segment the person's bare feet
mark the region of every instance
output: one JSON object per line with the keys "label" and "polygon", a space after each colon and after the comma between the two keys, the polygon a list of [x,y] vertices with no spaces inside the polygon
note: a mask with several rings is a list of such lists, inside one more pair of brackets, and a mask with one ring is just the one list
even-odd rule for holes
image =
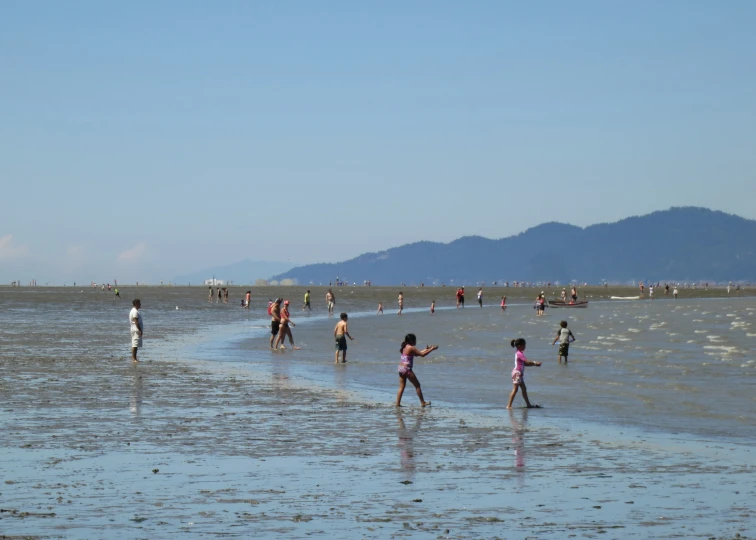
{"label": "person's bare feet", "polygon": [[301,350],[301,347],[294,346],[293,349],[294,350]]}
{"label": "person's bare feet", "polygon": [[140,363],[140,361],[138,359],[134,358],[132,358],[132,363],[137,364],[135,363]]}
{"label": "person's bare feet", "polygon": [[427,402],[422,402],[421,405],[423,407],[430,406],[431,404],[431,402],[429,401],[425,401]]}

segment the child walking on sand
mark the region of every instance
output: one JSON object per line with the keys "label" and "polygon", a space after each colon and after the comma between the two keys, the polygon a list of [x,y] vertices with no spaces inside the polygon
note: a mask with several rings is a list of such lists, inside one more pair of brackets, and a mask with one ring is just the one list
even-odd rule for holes
{"label": "child walking on sand", "polygon": [[431,405],[431,401],[425,402],[419,381],[413,371],[414,357],[418,356],[425,357],[433,351],[438,349],[438,345],[428,346],[422,350],[416,349],[416,336],[413,334],[407,334],[402,342],[400,350],[401,356],[401,361],[398,367],[398,372],[400,380],[396,401],[396,406],[401,408],[401,401],[403,393],[405,389],[407,378],[415,386],[417,394],[423,407]]}
{"label": "child walking on sand", "polygon": [[511,375],[512,377],[513,388],[510,394],[507,409],[511,409],[515,397],[520,387],[522,390],[522,395],[525,401],[527,408],[539,408],[539,405],[532,405],[528,398],[527,389],[524,380],[524,370],[525,366],[541,366],[541,362],[528,361],[524,354],[526,346],[526,342],[522,337],[511,341],[510,346],[517,349],[515,356],[515,365]]}
{"label": "child walking on sand", "polygon": [[566,364],[568,362],[569,346],[570,343],[576,340],[575,336],[572,333],[567,327],[568,325],[567,321],[560,321],[560,328],[557,333],[557,335],[552,343],[552,347],[558,340],[560,344],[558,352],[559,360],[560,364],[563,356]]}

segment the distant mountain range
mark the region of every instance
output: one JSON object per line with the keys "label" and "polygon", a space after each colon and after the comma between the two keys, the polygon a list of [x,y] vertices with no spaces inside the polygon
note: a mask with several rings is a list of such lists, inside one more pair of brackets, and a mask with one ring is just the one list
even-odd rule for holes
{"label": "distant mountain range", "polygon": [[517,235],[495,240],[476,236],[464,237],[449,243],[419,242],[401,246],[377,253],[367,253],[345,262],[300,266],[274,276],[274,280],[293,279],[302,284],[327,284],[337,278],[359,283],[369,279],[374,285],[415,284],[474,284],[478,282],[547,281],[600,283],[606,280],[612,283],[666,280],[750,281],[756,279],[756,221],[699,207],[682,207],[624,219],[614,223],[592,225],[584,228],[553,222],[542,224]]}
{"label": "distant mountain range", "polygon": [[206,280],[214,278],[228,282],[230,281],[236,284],[253,284],[258,280],[266,280],[275,274],[285,272],[295,266],[295,263],[285,262],[278,262],[245,260],[239,262],[223,266],[214,267],[190,274],[175,277],[173,283],[178,285],[189,284],[201,284]]}

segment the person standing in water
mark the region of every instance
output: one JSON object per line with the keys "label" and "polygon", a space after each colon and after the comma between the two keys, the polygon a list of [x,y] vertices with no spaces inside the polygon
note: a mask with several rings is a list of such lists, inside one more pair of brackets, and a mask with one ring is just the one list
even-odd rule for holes
{"label": "person standing in water", "polygon": [[377,314],[383,314],[384,312],[383,307],[383,303],[381,302],[379,302],[378,307]]}
{"label": "person standing in water", "polygon": [[500,307],[501,305],[501,313],[503,314],[506,310],[507,309],[506,302],[507,297],[506,295],[501,297],[501,302]]}
{"label": "person standing in water", "polygon": [[139,361],[137,357],[138,349],[143,346],[142,337],[143,339],[143,320],[140,312],[141,302],[138,298],[132,301],[132,308],[129,314],[131,337],[131,355],[133,363],[138,363]]}
{"label": "person standing in water", "polygon": [[326,294],[326,299],[328,311],[329,316],[333,315],[334,311],[335,303],[335,297],[331,289],[329,288]]}
{"label": "person standing in water", "polygon": [[403,292],[400,291],[399,295],[398,296],[398,304],[399,308],[397,313],[398,315],[402,315],[404,301]]}
{"label": "person standing in water", "polygon": [[576,303],[578,299],[578,295],[577,288],[573,286],[571,290],[571,299],[572,303]]}
{"label": "person standing in water", "polygon": [[575,336],[572,333],[567,327],[568,325],[567,321],[560,321],[560,327],[555,338],[552,343],[552,347],[558,340],[560,343],[558,354],[558,360],[560,364],[562,361],[563,356],[565,364],[568,362],[569,348],[570,343],[576,340]]}
{"label": "person standing in water", "polygon": [[281,315],[280,317],[281,302],[281,298],[277,298],[269,307],[268,313],[270,314],[271,318],[271,329],[270,346],[271,350],[275,350],[274,347],[274,341],[277,337],[279,333],[280,329]]}
{"label": "person standing in water", "polygon": [[431,306],[430,309],[430,313],[432,316],[435,312],[435,300],[432,300]]}
{"label": "person standing in water", "polygon": [[477,300],[480,308],[481,307],[482,309],[483,305],[483,293],[482,288],[479,288],[479,290],[477,294]]}
{"label": "person standing in water", "polygon": [[416,344],[417,340],[415,334],[407,334],[400,348],[401,360],[398,368],[398,372],[400,380],[396,400],[395,407],[401,407],[401,399],[406,386],[407,379],[414,385],[422,407],[431,405],[430,401],[426,402],[423,396],[420,383],[413,371],[414,358],[417,356],[425,357],[433,351],[438,349],[438,345],[427,346],[422,350],[417,349]]}
{"label": "person standing in water", "polygon": [[510,346],[517,349],[515,356],[515,365],[511,375],[513,386],[506,409],[511,409],[515,397],[519,389],[522,389],[522,396],[525,401],[527,408],[539,408],[540,406],[531,404],[528,397],[527,390],[524,379],[524,370],[525,366],[541,366],[540,362],[529,361],[525,356],[524,352],[526,348],[526,341],[521,337],[510,342]]}
{"label": "person standing in water", "polygon": [[115,292],[114,298],[121,298],[120,293],[118,288],[115,288],[114,290],[114,294]]}
{"label": "person standing in water", "polygon": [[290,318],[289,307],[289,301],[285,300],[280,311],[280,327],[278,336],[276,340],[274,348],[276,349],[280,348],[285,349],[285,340],[288,335],[290,344],[294,350],[300,350],[300,348],[295,345],[292,332],[290,326],[292,327],[296,326]]}
{"label": "person standing in water", "polygon": [[302,309],[303,312],[306,308],[310,310],[311,310],[310,291],[308,288],[304,296],[304,303]]}
{"label": "person standing in water", "polygon": [[348,333],[348,317],[347,313],[341,313],[339,322],[336,325],[334,329],[335,344],[336,348],[335,357],[335,363],[339,363],[339,352],[342,352],[342,363],[346,363],[347,344],[346,337],[347,337],[351,340],[355,339]]}

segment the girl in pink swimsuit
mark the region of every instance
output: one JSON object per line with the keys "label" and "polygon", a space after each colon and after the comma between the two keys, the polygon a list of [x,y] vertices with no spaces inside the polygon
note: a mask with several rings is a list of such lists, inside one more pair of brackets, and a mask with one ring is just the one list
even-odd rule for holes
{"label": "girl in pink swimsuit", "polygon": [[431,404],[431,402],[425,402],[419,381],[413,371],[414,357],[419,356],[423,358],[439,347],[437,345],[429,346],[422,350],[416,349],[416,336],[413,334],[407,334],[400,348],[401,356],[401,361],[398,368],[398,373],[400,378],[398,391],[396,401],[396,406],[400,407],[403,393],[408,379],[415,386],[417,394],[423,407]]}
{"label": "girl in pink swimsuit", "polygon": [[515,366],[511,373],[513,386],[508,402],[507,409],[511,409],[513,401],[520,387],[522,390],[522,395],[525,401],[527,408],[539,408],[539,405],[533,405],[529,402],[526,386],[524,380],[524,366],[541,366],[541,362],[528,361],[524,354],[526,346],[526,342],[522,337],[511,341],[511,346],[517,349],[515,356]]}

